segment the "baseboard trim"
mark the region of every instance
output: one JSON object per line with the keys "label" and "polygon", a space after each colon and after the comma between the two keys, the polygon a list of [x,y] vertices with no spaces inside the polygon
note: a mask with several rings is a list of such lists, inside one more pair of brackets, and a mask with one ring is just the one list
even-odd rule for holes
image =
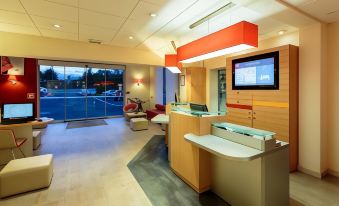
{"label": "baseboard trim", "polygon": [[322,173],[320,173],[307,169],[300,166],[298,166],[298,171],[302,172],[303,173],[307,174],[320,179],[326,175],[327,171],[325,171]]}
{"label": "baseboard trim", "polygon": [[328,174],[336,177],[339,177],[339,172],[329,169],[328,170]]}

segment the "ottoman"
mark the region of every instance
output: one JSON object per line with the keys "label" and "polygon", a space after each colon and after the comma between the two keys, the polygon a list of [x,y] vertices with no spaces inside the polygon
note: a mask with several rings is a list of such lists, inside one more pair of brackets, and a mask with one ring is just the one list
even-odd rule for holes
{"label": "ottoman", "polygon": [[40,147],[41,141],[41,133],[42,135],[41,131],[33,131],[33,148],[34,150],[38,149],[39,145]]}
{"label": "ottoman", "polygon": [[130,128],[135,131],[143,130],[147,130],[148,128],[148,120],[144,118],[132,118],[130,121]]}
{"label": "ottoman", "polygon": [[125,119],[128,121],[130,121],[130,119],[135,118],[139,118],[146,117],[147,115],[147,114],[143,112],[139,112],[135,113],[134,112],[132,113],[125,113]]}
{"label": "ottoman", "polygon": [[1,198],[17,194],[34,190],[50,186],[53,174],[53,155],[49,154],[44,155],[31,157],[13,160],[8,163],[3,169],[0,173],[0,196]]}

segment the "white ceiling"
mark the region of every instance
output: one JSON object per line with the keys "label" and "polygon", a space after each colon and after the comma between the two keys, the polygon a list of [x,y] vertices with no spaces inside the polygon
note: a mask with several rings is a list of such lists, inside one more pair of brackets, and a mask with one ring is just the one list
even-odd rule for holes
{"label": "white ceiling", "polygon": [[[160,55],[174,51],[169,41],[173,40],[178,46],[243,20],[249,21],[259,25],[260,39],[276,36],[279,30],[294,31],[305,24],[309,24],[312,20],[290,10],[273,0],[231,0],[237,5],[193,29],[189,29],[189,25],[193,23],[228,3],[228,0],[118,0],[0,0],[0,31],[19,33],[41,36],[81,41],[87,41],[91,39],[96,39],[101,41],[105,44],[141,49],[149,49]],[[299,7],[309,13],[327,21],[335,21],[337,15],[339,18],[339,11],[329,15],[323,15],[338,7],[339,0],[288,0],[288,2]],[[58,29],[53,27],[54,23],[63,26]],[[157,13],[156,17],[150,17],[149,13]],[[133,40],[129,40],[128,36],[134,36]],[[326,6],[319,3],[326,2]]]}
{"label": "white ceiling", "polygon": [[339,0],[287,0],[285,1],[297,7],[307,13],[325,22],[330,23],[339,21]]}

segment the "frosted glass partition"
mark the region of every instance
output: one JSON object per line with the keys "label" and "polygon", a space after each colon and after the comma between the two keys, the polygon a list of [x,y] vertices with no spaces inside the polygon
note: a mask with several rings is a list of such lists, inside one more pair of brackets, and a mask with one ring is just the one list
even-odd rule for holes
{"label": "frosted glass partition", "polygon": [[275,134],[275,133],[263,130],[261,130],[244,126],[234,124],[230,123],[223,122],[221,123],[213,123],[212,126],[219,128],[224,129],[228,131],[237,133],[258,138],[262,138],[263,140],[272,139]]}

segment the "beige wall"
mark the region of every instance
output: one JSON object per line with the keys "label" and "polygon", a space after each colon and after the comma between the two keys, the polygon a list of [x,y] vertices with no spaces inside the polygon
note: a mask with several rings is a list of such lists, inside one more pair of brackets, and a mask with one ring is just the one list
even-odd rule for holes
{"label": "beige wall", "polygon": [[153,53],[148,51],[105,45],[92,44],[84,42],[57,39],[10,33],[0,32],[0,55],[16,56],[21,57],[27,57],[49,59],[66,60],[87,61],[105,63],[121,63],[125,64],[128,63],[154,65],[163,65],[163,59]]}
{"label": "beige wall", "polygon": [[322,136],[321,117],[322,113],[327,111],[322,111],[322,75],[325,68],[322,68],[322,37],[323,33],[321,24],[315,24],[300,30],[299,64],[299,169],[312,174],[321,178],[322,171],[322,139],[326,139],[326,136]]}
{"label": "beige wall", "polygon": [[328,127],[328,159],[329,173],[339,176],[339,57],[338,59],[339,51],[339,22],[329,24],[328,29],[328,105]]}
{"label": "beige wall", "polygon": [[[126,67],[125,82],[126,88],[126,92],[131,92],[128,94],[126,94],[126,98],[133,98],[137,97],[144,101],[148,101],[144,104],[143,105],[144,109],[146,109],[150,108],[150,66],[144,65],[127,65]],[[138,86],[136,83],[137,78],[138,79],[142,79],[142,83]]]}

